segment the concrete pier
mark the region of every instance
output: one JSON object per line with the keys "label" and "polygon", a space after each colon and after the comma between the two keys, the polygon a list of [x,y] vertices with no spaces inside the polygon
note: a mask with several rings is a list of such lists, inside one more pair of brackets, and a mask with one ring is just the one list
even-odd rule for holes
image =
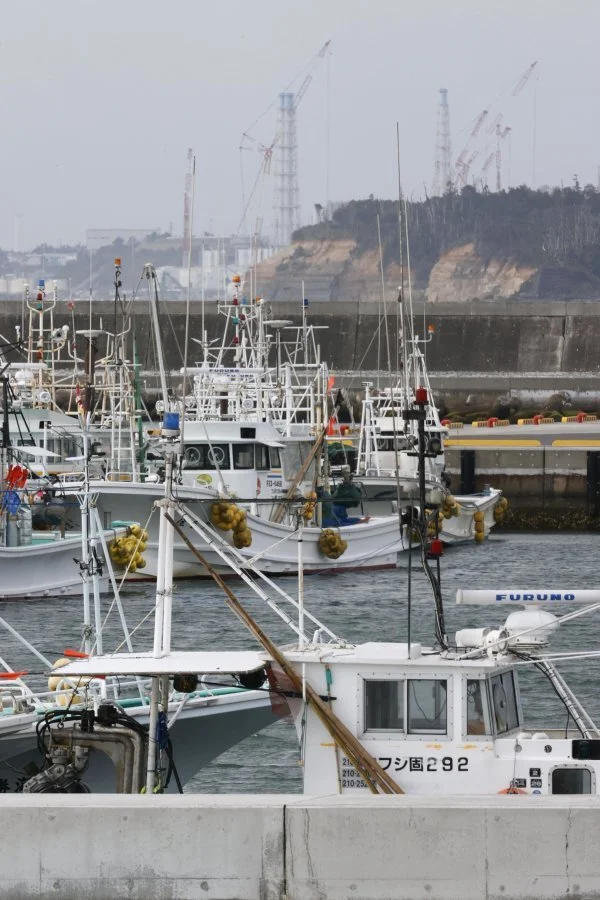
{"label": "concrete pier", "polygon": [[562,514],[567,513],[597,518],[600,514],[600,420],[582,423],[558,422],[551,424],[450,428],[448,438],[445,442],[447,469],[452,478],[453,493],[467,494],[483,490],[488,483],[502,490],[513,508],[536,513]]}
{"label": "concrete pier", "polygon": [[142,900],[327,900],[419,900],[596,900],[600,895],[600,797],[472,797],[445,799],[398,796],[313,798],[294,795],[234,795],[134,796],[4,795],[0,809],[0,824],[4,838],[0,845],[0,897],[22,900],[51,898],[63,900],[116,900],[127,897]]}

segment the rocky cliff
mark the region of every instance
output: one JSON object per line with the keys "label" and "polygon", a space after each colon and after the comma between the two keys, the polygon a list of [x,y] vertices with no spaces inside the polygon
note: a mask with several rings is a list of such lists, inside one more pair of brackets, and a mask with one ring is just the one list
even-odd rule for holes
{"label": "rocky cliff", "polygon": [[[382,285],[379,251],[372,248],[360,251],[355,240],[342,239],[317,241],[299,240],[261,264],[257,271],[258,290],[271,300],[288,301],[301,297],[304,285],[304,296],[317,302],[338,301],[381,301]],[[417,271],[411,272],[415,297],[435,302],[467,302],[475,300],[502,299],[514,296],[538,271],[535,267],[520,265],[511,260],[484,259],[478,254],[474,243],[453,248],[443,254],[433,267],[426,282],[422,282]],[[396,296],[401,277],[400,265],[391,260],[384,268],[384,288],[387,301]]]}
{"label": "rocky cliff", "polygon": [[[502,300],[506,298],[552,300],[595,299],[600,297],[600,193],[593,185],[580,186],[576,181],[573,187],[533,191],[525,187],[492,193],[467,186],[462,191],[407,204],[402,210],[402,254],[405,265],[410,258],[410,276],[415,297],[435,302]],[[398,203],[373,199],[352,201],[337,208],[330,219],[295,232],[294,243],[259,268],[258,287],[267,296],[276,300],[299,298],[304,284],[305,295],[319,301],[380,301],[382,294],[380,256],[383,261],[384,288],[387,299],[395,295],[400,278],[400,255]]]}
{"label": "rocky cliff", "polygon": [[502,260],[491,258],[485,262],[477,252],[473,243],[454,248],[445,253],[433,267],[430,274],[426,292],[427,299],[434,302],[451,301],[459,302],[513,297],[537,272],[537,268],[519,265],[512,260]]}

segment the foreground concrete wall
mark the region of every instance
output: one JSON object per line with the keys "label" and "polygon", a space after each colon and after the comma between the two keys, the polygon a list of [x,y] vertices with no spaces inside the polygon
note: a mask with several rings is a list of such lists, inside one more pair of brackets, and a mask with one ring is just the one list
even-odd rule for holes
{"label": "foreground concrete wall", "polygon": [[362,900],[418,900],[550,900],[597,898],[600,894],[600,863],[596,848],[600,839],[600,804],[596,798],[577,802],[576,808],[555,798],[493,798],[484,800],[469,798],[447,801],[394,797],[363,800],[307,801],[287,807],[287,900],[315,897],[340,900],[356,897]]}
{"label": "foreground concrete wall", "polygon": [[0,807],[0,824],[4,838],[0,845],[0,897],[21,900],[53,898],[63,900],[117,900],[125,897],[137,900],[330,900],[418,900],[596,900],[600,895],[600,798],[511,797],[435,799],[401,797],[306,798],[295,795],[154,797],[3,795]]}
{"label": "foreground concrete wall", "polygon": [[92,795],[82,797],[59,795],[3,795],[0,806],[0,821],[4,836],[0,844],[0,897],[21,900],[53,898],[57,900],[117,900],[122,897],[137,900],[227,900],[279,900],[283,895],[283,808],[289,797],[203,797],[199,796],[163,797]]}

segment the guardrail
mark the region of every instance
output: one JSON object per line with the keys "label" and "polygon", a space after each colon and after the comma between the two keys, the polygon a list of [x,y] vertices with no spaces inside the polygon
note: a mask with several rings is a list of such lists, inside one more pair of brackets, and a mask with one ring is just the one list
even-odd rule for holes
{"label": "guardrail", "polygon": [[[531,425],[556,424],[581,424],[593,422],[597,422],[599,417],[595,414],[580,413],[574,416],[563,416],[559,419],[549,416],[545,416],[538,414],[531,417],[518,418],[516,426]],[[512,423],[507,419],[501,419],[493,417],[483,420],[475,420],[470,423],[445,419],[440,420],[443,427],[450,429],[460,429],[465,427],[482,428],[509,427]]]}

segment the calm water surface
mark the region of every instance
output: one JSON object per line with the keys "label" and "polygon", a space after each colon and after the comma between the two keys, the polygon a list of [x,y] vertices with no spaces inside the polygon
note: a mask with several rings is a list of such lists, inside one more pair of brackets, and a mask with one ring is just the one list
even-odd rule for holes
{"label": "calm water surface", "polygon": [[[446,602],[446,622],[448,634],[467,626],[501,625],[507,613],[497,608],[457,607],[454,601],[457,588],[590,588],[600,586],[599,560],[600,536],[589,534],[515,534],[492,536],[484,545],[466,545],[448,549],[442,560],[442,585]],[[406,639],[407,615],[406,597],[407,571],[405,562],[401,569],[376,573],[334,575],[305,577],[306,606],[340,636],[351,641]],[[280,722],[235,747],[198,774],[185,790],[196,792],[300,792],[303,786],[295,731],[289,723]],[[255,647],[254,641],[228,609],[218,588],[210,582],[177,583],[174,607],[173,646],[178,649],[238,649]],[[64,647],[81,645],[81,601],[73,598],[50,601],[5,602],[0,605],[0,615],[39,648],[50,660],[62,655]],[[536,726],[563,727],[567,715],[545,679],[526,668],[520,672],[526,722]],[[560,664],[560,669],[595,719],[600,721],[599,661],[589,660],[579,663]],[[412,638],[430,645],[433,634],[432,601],[428,585],[416,562],[413,568]],[[553,639],[553,649],[597,649],[600,642],[600,612],[569,623]],[[231,582],[235,592],[276,641],[290,641],[291,631],[244,586]],[[152,610],[153,594],[150,584],[123,590],[123,600],[130,629],[135,627]],[[30,656],[3,630],[0,655],[16,668],[32,667]],[[134,633],[134,649],[147,649],[152,643],[151,617]],[[109,615],[105,651],[114,650],[121,633],[114,609]],[[281,586],[293,593],[295,579],[281,579]]]}

